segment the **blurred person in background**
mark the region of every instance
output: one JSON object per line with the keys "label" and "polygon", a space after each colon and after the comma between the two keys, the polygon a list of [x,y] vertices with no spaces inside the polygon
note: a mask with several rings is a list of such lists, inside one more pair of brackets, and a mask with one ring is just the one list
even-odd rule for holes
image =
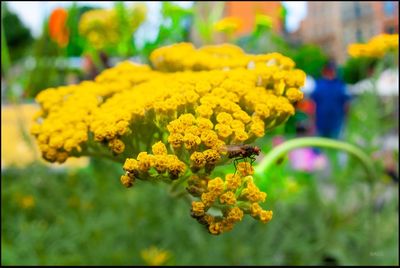
{"label": "blurred person in background", "polygon": [[315,114],[315,119],[316,135],[328,138],[339,139],[347,111],[350,98],[346,91],[346,84],[336,76],[336,65],[331,59],[324,67],[322,73],[322,77],[316,80],[314,90],[311,94],[311,98],[314,102],[316,107]]}

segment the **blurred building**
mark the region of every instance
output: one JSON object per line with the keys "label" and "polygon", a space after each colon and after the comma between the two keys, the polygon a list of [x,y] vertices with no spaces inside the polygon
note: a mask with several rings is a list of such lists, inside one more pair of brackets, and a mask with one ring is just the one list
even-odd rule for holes
{"label": "blurred building", "polygon": [[359,1],[347,2],[327,2],[307,2],[307,17],[301,22],[299,30],[293,34],[293,39],[302,43],[312,43],[321,46],[327,54],[336,59],[339,63],[343,63],[347,57],[347,46],[351,43],[368,41],[372,37],[383,32],[392,33],[398,32],[398,2],[394,1],[372,2],[363,2]]}
{"label": "blurred building", "polygon": [[240,18],[243,22],[243,27],[238,31],[237,35],[239,36],[251,33],[254,30],[256,14],[260,14],[267,15],[271,18],[273,26],[273,30],[278,33],[283,33],[284,29],[284,21],[282,17],[282,6],[281,2],[275,1],[268,1],[266,2],[262,1],[258,2],[250,1],[245,2],[237,1],[225,1],[224,17],[229,17],[231,16]]}
{"label": "blurred building", "polygon": [[384,1],[382,2],[375,2],[374,7],[374,11],[377,17],[379,27],[382,32],[391,33],[398,33],[398,2],[396,1]]}

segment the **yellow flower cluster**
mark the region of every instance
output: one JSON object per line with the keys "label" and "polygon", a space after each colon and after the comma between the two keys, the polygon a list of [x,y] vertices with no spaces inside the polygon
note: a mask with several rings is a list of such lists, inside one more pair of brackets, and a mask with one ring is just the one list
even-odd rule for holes
{"label": "yellow flower cluster", "polygon": [[116,153],[122,153],[125,148],[125,144],[116,137],[122,135],[130,131],[126,120],[130,115],[126,113],[111,112],[107,115],[103,114],[98,114],[98,110],[105,100],[118,92],[130,89],[134,86],[160,74],[156,73],[145,66],[124,62],[111,69],[105,71],[97,77],[95,82],[89,81],[85,81],[77,85],[64,86],[56,88],[51,88],[43,91],[37,95],[36,100],[41,105],[41,111],[35,116],[36,122],[31,128],[31,132],[36,138],[40,150],[44,158],[49,161],[63,163],[70,156],[91,155],[94,149],[89,147],[87,143],[95,141],[104,142]]}
{"label": "yellow flower cluster", "polygon": [[[192,176],[188,183],[188,191],[194,196],[200,197],[200,201],[192,201],[191,215],[200,223],[206,226],[208,230],[211,234],[217,235],[232,229],[234,224],[242,220],[244,214],[248,214],[264,223],[266,223],[272,219],[272,211],[263,210],[259,203],[264,202],[266,198],[266,194],[258,189],[252,178],[253,170],[249,163],[242,162],[238,164],[238,174],[227,174],[224,180],[219,177],[211,179],[206,176]],[[214,216],[206,211],[213,207],[216,207],[221,210],[222,216]]]}
{"label": "yellow flower cluster", "polygon": [[355,58],[362,57],[382,58],[388,51],[398,50],[398,46],[399,40],[398,34],[381,34],[371,38],[366,44],[358,43],[350,44],[348,47],[348,53],[350,56]]}
{"label": "yellow flower cluster", "polygon": [[[237,167],[237,174],[231,174],[221,178],[212,178],[213,169],[232,161],[226,154],[229,145],[252,143],[268,131],[286,121],[294,112],[293,104],[303,98],[300,88],[304,85],[305,73],[295,68],[291,60],[277,53],[262,55],[246,55],[240,48],[230,45],[204,47],[198,50],[193,49],[191,53],[205,53],[211,60],[200,68],[197,61],[184,63],[189,57],[179,57],[179,46],[182,53],[193,45],[183,43],[158,49],[151,56],[152,60],[159,59],[158,70],[185,70],[174,72],[163,72],[152,69],[148,66],[124,62],[103,72],[93,81],[86,81],[79,84],[42,91],[36,98],[42,109],[32,129],[44,158],[50,161],[64,162],[68,156],[96,156],[109,158],[122,163],[125,174],[121,176],[121,183],[128,188],[135,184],[135,180],[160,181],[172,184],[174,189],[183,185],[193,199],[192,215],[207,227],[211,233],[217,234],[230,230],[246,213],[263,222],[269,222],[273,212],[262,210],[258,203],[265,201],[266,194],[260,191],[252,179],[253,168],[247,163],[240,163]],[[227,59],[225,66],[211,61],[223,56]],[[222,216],[212,215],[216,208]],[[237,64],[235,54],[241,63]]]}
{"label": "yellow flower cluster", "polygon": [[[82,36],[86,37],[90,44],[91,44],[97,49],[101,49],[108,45],[117,45],[121,40],[122,33],[121,32],[121,23],[119,14],[116,9],[96,9],[94,10],[90,10],[84,13],[81,18],[79,24],[79,32]],[[127,15],[130,23],[129,30],[133,33],[145,19],[147,11],[146,6],[142,4],[137,4],[127,10]]]}
{"label": "yellow flower cluster", "polygon": [[[136,178],[145,180],[160,179],[166,178],[166,173],[171,180],[175,180],[179,178],[185,172],[186,168],[186,164],[178,159],[176,155],[172,154],[168,154],[165,145],[160,141],[152,146],[153,155],[146,152],[140,152],[136,159],[130,158],[126,158],[123,168],[126,172],[126,174],[121,176],[121,181],[123,185],[127,187],[131,187]],[[152,174],[153,169],[156,173]]]}
{"label": "yellow flower cluster", "polygon": [[270,67],[275,67],[280,70],[291,70],[294,68],[295,64],[293,60],[278,53],[273,53],[257,55],[246,54],[242,49],[231,44],[225,44],[205,46],[201,48],[197,49],[190,43],[179,43],[173,45],[160,48],[153,51],[150,57],[151,62],[155,69],[163,71],[168,71],[172,72],[190,70],[198,71],[205,70],[228,70],[238,68],[255,69],[256,65],[260,65]]}
{"label": "yellow flower cluster", "polygon": [[213,27],[214,29],[214,31],[220,32],[224,32],[229,34],[233,33],[237,31],[242,27],[243,23],[243,21],[238,17],[226,17],[216,22]]}

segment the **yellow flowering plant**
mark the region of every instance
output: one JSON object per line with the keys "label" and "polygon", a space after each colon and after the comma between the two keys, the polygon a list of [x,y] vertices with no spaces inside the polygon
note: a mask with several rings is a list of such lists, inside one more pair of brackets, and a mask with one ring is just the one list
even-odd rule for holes
{"label": "yellow flowering plant", "polygon": [[380,34],[373,37],[366,43],[356,43],[350,44],[347,48],[348,55],[350,56],[345,63],[343,70],[343,76],[347,83],[353,84],[367,78],[372,78],[375,83],[385,69],[396,69],[398,65],[398,34]]}
{"label": "yellow flowering plant", "polygon": [[116,51],[118,55],[122,55],[126,56],[132,54],[134,49],[134,44],[132,38],[134,33],[145,20],[147,15],[147,8],[145,4],[137,3],[129,7],[125,7],[124,3],[116,3],[114,8],[110,9],[96,9],[85,12],[81,17],[79,23],[79,34],[85,38],[87,42],[87,46],[86,50],[105,51],[109,53]]}
{"label": "yellow flowering plant", "polygon": [[364,57],[377,58],[381,58],[390,51],[398,50],[398,46],[399,40],[398,34],[380,34],[372,38],[366,43],[356,43],[348,45],[348,53],[351,57],[355,58]]}
{"label": "yellow flowering plant", "polygon": [[[92,81],[85,81],[77,85],[63,86],[42,91],[35,99],[42,107],[30,132],[35,136],[44,159],[48,161],[62,163],[69,157],[90,156],[108,158],[121,163],[125,173],[119,178],[125,187],[133,187],[137,181],[163,182],[171,185],[171,191],[176,195],[186,194],[192,204],[191,215],[211,233],[216,235],[228,231],[247,214],[264,223],[272,219],[273,211],[263,209],[262,205],[268,195],[259,189],[253,168],[249,162],[238,163],[236,172],[217,177],[216,168],[232,165],[232,161],[227,154],[228,145],[253,143],[267,132],[286,121],[295,111],[292,104],[304,98],[300,89],[305,83],[305,72],[294,68],[294,62],[289,58],[277,53],[258,55],[247,54],[238,47],[227,44],[208,46],[197,49],[190,43],[181,43],[157,49],[150,56],[152,66],[123,62],[112,68],[105,70]],[[261,166],[266,169],[288,148],[269,152],[268,163],[262,161]]]}

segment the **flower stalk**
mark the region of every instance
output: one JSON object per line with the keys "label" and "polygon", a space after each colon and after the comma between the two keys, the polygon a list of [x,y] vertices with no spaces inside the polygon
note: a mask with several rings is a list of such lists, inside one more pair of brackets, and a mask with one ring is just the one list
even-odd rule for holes
{"label": "flower stalk", "polygon": [[306,137],[304,138],[298,138],[291,140],[285,142],[277,146],[268,152],[265,156],[261,162],[255,169],[255,174],[262,175],[267,174],[269,170],[276,162],[280,158],[292,150],[303,147],[318,147],[335,149],[339,150],[344,151],[358,159],[362,165],[368,177],[369,181],[374,181],[377,177],[376,171],[372,162],[371,158],[367,155],[360,149],[353,145],[348,143],[330,139],[326,138],[316,137]]}

